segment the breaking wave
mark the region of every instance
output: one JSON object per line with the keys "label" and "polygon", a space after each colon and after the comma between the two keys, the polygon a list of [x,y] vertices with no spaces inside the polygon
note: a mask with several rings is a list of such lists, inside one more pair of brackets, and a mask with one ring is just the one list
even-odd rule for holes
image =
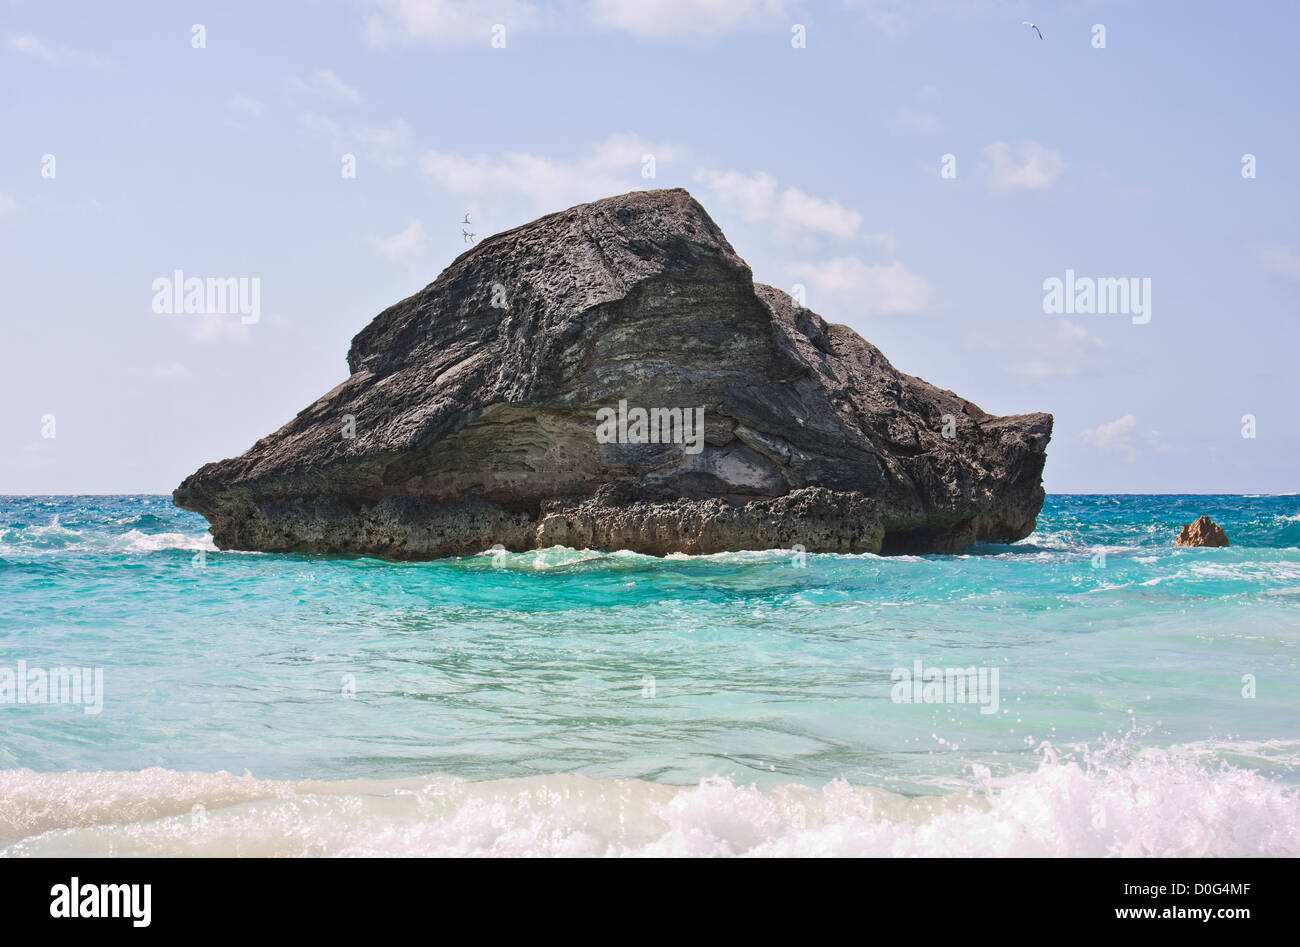
{"label": "breaking wave", "polygon": [[20,769],[0,772],[0,856],[597,856],[1089,856],[1300,856],[1300,791],[1215,759],[1211,748],[1142,749],[1111,743],[1103,751],[1074,757],[1044,745],[1037,770],[999,778],[976,766],[969,790],[934,796],[906,796],[836,780],[818,788],[795,784],[762,790],[715,776],[690,787],[562,774],[476,782],[444,777],[376,781],[292,782],[155,769],[133,772],[39,774]]}

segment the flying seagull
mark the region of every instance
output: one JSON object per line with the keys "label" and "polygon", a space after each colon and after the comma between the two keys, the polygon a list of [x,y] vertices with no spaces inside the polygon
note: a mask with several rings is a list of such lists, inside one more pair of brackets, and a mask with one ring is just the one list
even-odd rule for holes
{"label": "flying seagull", "polygon": [[1026,25],[1031,27],[1037,33],[1040,40],[1042,40],[1043,36],[1037,25],[1029,21],[1022,21],[1022,25]]}
{"label": "flying seagull", "polygon": [[467,212],[463,219],[462,223],[469,224],[473,222],[471,222],[469,213]]}
{"label": "flying seagull", "polygon": [[462,231],[464,242],[473,242],[476,235],[474,233],[468,232],[463,229]]}

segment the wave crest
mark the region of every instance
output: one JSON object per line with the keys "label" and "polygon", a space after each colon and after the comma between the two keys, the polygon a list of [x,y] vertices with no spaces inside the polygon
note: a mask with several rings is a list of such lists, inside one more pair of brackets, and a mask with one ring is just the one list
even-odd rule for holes
{"label": "wave crest", "polygon": [[1209,761],[1196,750],[1118,749],[1066,759],[1047,746],[1037,770],[998,779],[976,769],[976,789],[936,796],[910,797],[836,780],[820,788],[792,784],[765,791],[715,776],[689,788],[632,780],[600,780],[565,774],[477,782],[443,777],[380,781],[290,782],[152,769],[137,773],[0,773],[3,855],[174,856],[1078,856],[1205,857],[1300,855],[1300,793],[1259,773]]}

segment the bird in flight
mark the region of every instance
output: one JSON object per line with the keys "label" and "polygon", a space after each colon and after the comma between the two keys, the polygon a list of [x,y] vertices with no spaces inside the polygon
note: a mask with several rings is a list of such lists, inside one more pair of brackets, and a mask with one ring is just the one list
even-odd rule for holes
{"label": "bird in flight", "polygon": [[463,219],[462,223],[466,224],[470,224],[471,222],[469,213],[467,212]]}
{"label": "bird in flight", "polygon": [[473,242],[476,235],[474,233],[468,232],[463,229],[462,231],[464,242]]}
{"label": "bird in flight", "polygon": [[1022,21],[1022,24],[1031,27],[1037,33],[1040,40],[1042,40],[1043,36],[1037,25],[1029,21]]}

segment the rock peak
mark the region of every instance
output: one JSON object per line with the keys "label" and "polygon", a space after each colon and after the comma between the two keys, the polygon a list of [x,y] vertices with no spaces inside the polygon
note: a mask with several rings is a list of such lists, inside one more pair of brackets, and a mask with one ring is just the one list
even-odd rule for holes
{"label": "rock peak", "polygon": [[558,313],[616,297],[648,275],[706,256],[716,256],[738,267],[748,269],[702,206],[683,187],[632,192],[571,207],[486,238],[460,255],[425,289],[385,310],[354,338],[348,357],[349,370],[359,372],[377,352],[405,342],[402,332],[413,319],[460,317],[464,314],[454,303],[463,299],[471,309],[478,305],[476,294],[484,285],[500,287],[498,311],[509,309],[513,292],[537,289],[552,294],[550,310]]}

